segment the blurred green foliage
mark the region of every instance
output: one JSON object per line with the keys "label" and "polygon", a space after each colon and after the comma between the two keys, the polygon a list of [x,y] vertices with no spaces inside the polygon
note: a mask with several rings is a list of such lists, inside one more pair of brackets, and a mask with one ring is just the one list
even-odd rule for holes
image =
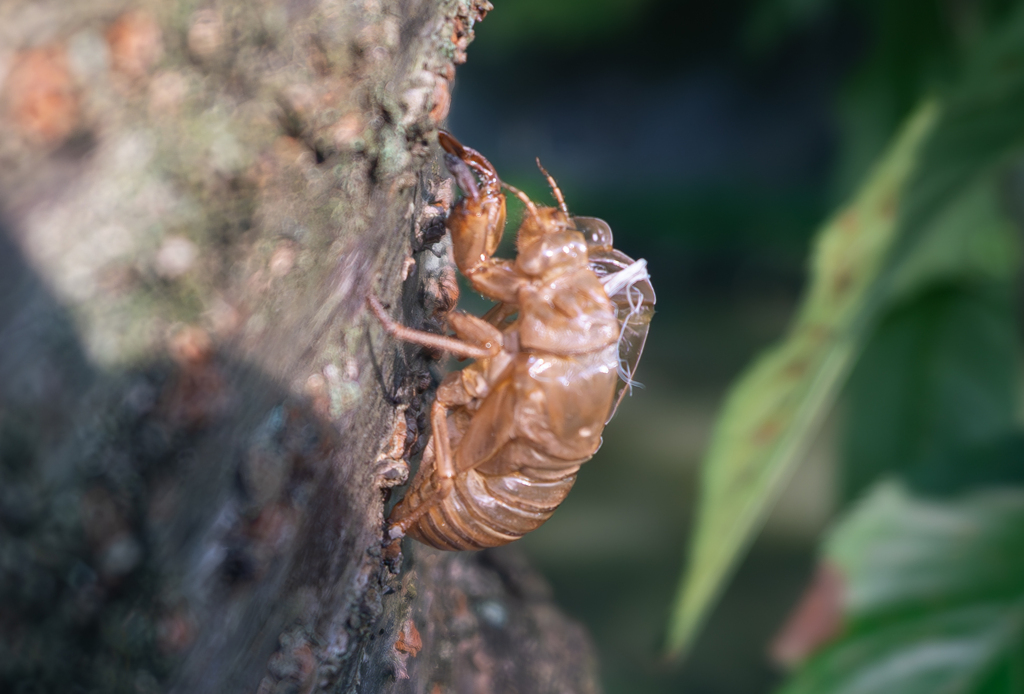
{"label": "blurred green foliage", "polygon": [[554,2],[547,0],[516,0],[512,2],[498,3],[502,18],[500,22],[491,22],[495,29],[487,33],[488,50],[501,50],[526,43],[538,42],[560,44],[566,48],[592,41],[611,37],[625,25],[637,22],[642,15],[644,9],[651,4],[651,0],[561,0]]}
{"label": "blurred green foliage", "polygon": [[[499,166],[502,178],[541,200],[551,201],[532,159],[538,154],[562,187],[571,208],[599,216],[630,237],[630,253],[645,254],[662,277],[668,277],[669,256],[693,263],[741,260],[766,276],[795,284],[811,232],[829,209],[828,184],[820,174],[830,153],[831,129],[818,98],[838,67],[829,67],[825,76],[789,64],[764,66],[743,58],[738,29],[750,0],[723,0],[714,3],[666,0],[502,0],[475,30],[478,37],[456,83],[451,127]],[[677,271],[675,279],[693,277]]]}
{"label": "blurred green foliage", "polygon": [[1024,567],[1024,492],[1021,488],[990,490],[942,502],[917,499],[896,483],[879,485],[841,524],[826,544],[826,557],[844,576],[844,634],[824,649],[781,690],[785,694],[829,694],[942,692],[948,694],[1021,692],[1024,688]]}
{"label": "blurred green foliage", "polygon": [[855,199],[826,225],[819,237],[812,264],[812,280],[795,322],[785,340],[756,361],[733,387],[719,416],[703,466],[700,505],[687,569],[673,613],[669,636],[670,652],[680,655],[690,644],[729,575],[795,468],[830,409],[883,302],[893,275],[893,266],[885,262],[899,244],[901,228],[895,209],[897,198],[913,172],[921,143],[934,129],[937,108],[928,104],[914,117]]}
{"label": "blurred green foliage", "polygon": [[836,180],[837,194],[843,198],[854,189],[883,150],[895,131],[922,98],[958,79],[966,57],[984,47],[994,29],[1004,22],[1017,4],[1012,0],[967,0],[960,2],[946,2],[939,0],[761,0],[753,6],[744,31],[745,46],[754,55],[762,55],[777,47],[790,33],[801,30],[828,12],[845,11],[854,15],[865,25],[869,43],[866,54],[843,90],[838,111],[843,130]]}
{"label": "blurred green foliage", "polygon": [[[865,178],[866,164],[884,151],[883,163],[871,172],[854,202],[821,232],[813,282],[788,340],[759,361],[732,390],[705,462],[701,506],[685,580],[670,631],[670,649],[685,649],[767,508],[856,360],[845,394],[845,431],[842,459],[846,498],[868,497],[838,524],[823,560],[839,567],[843,577],[842,632],[797,671],[784,692],[1024,692],[1024,489],[1024,436],[1020,414],[1020,308],[1014,300],[1020,265],[1019,232],[1007,214],[1022,193],[1013,187],[1024,149],[1024,3],[972,2],[782,0],[761,3],[747,26],[750,45],[761,51],[795,24],[841,5],[856,8],[872,26],[873,45],[843,98],[845,134],[839,186]],[[822,249],[840,237],[851,247],[875,243],[885,258],[878,265],[821,261]],[[889,185],[894,215],[890,242],[883,222],[854,213],[882,185]],[[822,309],[822,287],[866,284],[852,305]],[[885,149],[898,124],[924,100],[937,105],[936,119],[922,126],[921,106],[901,138]],[[814,327],[822,336],[810,346],[805,335]],[[907,167],[905,175],[893,176],[894,161]]]}
{"label": "blurred green foliage", "polygon": [[845,435],[845,494],[854,499],[882,475],[889,472],[914,473],[927,486],[929,467],[942,459],[991,441],[1014,429],[1019,387],[1018,362],[1020,351],[1012,307],[1004,287],[971,287],[952,284],[935,288],[889,314],[877,330],[861,358],[847,390],[847,423]]}

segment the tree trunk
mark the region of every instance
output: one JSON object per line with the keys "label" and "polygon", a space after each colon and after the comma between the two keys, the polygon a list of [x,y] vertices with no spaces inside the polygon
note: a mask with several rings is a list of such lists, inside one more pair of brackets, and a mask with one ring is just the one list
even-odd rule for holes
{"label": "tree trunk", "polygon": [[486,0],[46,0],[6,0],[0,8],[0,192],[3,211],[0,245],[0,691],[121,692],[596,692],[587,636],[553,608],[547,590],[514,553],[445,554],[407,547],[406,560],[382,551],[383,503],[389,488],[403,481],[433,377],[427,355],[389,340],[364,310],[366,293],[375,292],[409,325],[430,325],[453,268],[436,233],[452,196],[433,157],[433,131],[447,113],[450,83]]}

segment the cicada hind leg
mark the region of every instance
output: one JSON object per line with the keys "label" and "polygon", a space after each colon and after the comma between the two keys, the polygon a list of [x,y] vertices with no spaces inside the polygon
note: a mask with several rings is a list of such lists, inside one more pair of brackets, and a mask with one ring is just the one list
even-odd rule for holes
{"label": "cicada hind leg", "polygon": [[389,518],[388,536],[393,540],[408,536],[426,545],[443,550],[475,550],[501,545],[516,539],[520,535],[496,536],[492,533],[481,533],[473,513],[467,507],[465,496],[458,488],[473,471],[465,471],[460,475],[456,473],[452,451],[452,437],[447,416],[448,407],[441,397],[432,406],[431,418],[432,436],[420,470],[402,501],[394,507]]}

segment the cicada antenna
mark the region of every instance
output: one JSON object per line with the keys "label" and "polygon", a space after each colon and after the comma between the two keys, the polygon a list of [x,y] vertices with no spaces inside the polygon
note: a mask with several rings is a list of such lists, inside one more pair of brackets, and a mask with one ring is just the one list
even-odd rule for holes
{"label": "cicada antenna", "polygon": [[525,205],[531,216],[537,216],[538,212],[535,205],[524,192],[503,181],[502,186],[506,188],[520,199]]}
{"label": "cicada antenna", "polygon": [[562,212],[569,218],[569,211],[563,195],[555,180],[546,170],[541,163],[539,157],[537,157],[536,162],[538,167],[547,180],[557,201]]}

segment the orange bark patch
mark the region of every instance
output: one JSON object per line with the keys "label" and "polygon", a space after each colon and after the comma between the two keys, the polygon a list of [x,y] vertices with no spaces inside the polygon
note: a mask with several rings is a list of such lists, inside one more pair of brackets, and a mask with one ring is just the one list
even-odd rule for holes
{"label": "orange bark patch", "polygon": [[212,354],[212,342],[208,334],[200,328],[193,326],[186,326],[177,331],[171,338],[168,346],[171,357],[181,366],[194,366],[207,362]]}
{"label": "orange bark patch", "polygon": [[190,427],[204,425],[223,411],[227,404],[228,393],[226,382],[213,358],[213,343],[207,332],[193,326],[189,326],[180,330],[169,339],[168,350],[169,356],[180,367],[175,379],[169,384],[161,398],[161,407],[170,420]]}
{"label": "orange bark patch", "polygon": [[295,662],[298,666],[298,679],[304,683],[308,683],[311,676],[315,673],[316,663],[316,659],[311,647],[308,643],[303,643],[294,653]]}
{"label": "orange bark patch", "polygon": [[350,113],[342,117],[330,127],[330,137],[333,144],[338,150],[345,150],[350,148],[362,134],[365,128],[365,124],[358,113]]}
{"label": "orange bark patch", "polygon": [[106,33],[106,38],[110,49],[112,66],[115,71],[131,78],[138,78],[143,76],[152,68],[162,55],[163,51],[161,30],[153,18],[147,13],[140,11],[130,11],[122,15],[110,25]]}
{"label": "orange bark patch", "polygon": [[450,110],[451,99],[449,83],[446,79],[440,77],[436,79],[432,99],[433,106],[429,114],[430,119],[435,123],[439,123],[444,120]]}
{"label": "orange bark patch", "polygon": [[395,643],[394,647],[396,651],[408,654],[414,658],[422,648],[422,640],[419,632],[411,618],[404,623],[398,638]]}
{"label": "orange bark patch", "polygon": [[5,93],[11,117],[17,128],[30,137],[48,143],[58,142],[66,138],[77,127],[80,117],[80,101],[68,67],[65,48],[56,46],[22,51],[15,56],[6,84]]}
{"label": "orange bark patch", "polygon": [[453,23],[453,28],[451,40],[455,47],[455,55],[452,61],[457,64],[462,64],[466,62],[467,56],[466,52],[470,38],[469,33],[466,27],[466,22],[460,17],[456,17]]}

